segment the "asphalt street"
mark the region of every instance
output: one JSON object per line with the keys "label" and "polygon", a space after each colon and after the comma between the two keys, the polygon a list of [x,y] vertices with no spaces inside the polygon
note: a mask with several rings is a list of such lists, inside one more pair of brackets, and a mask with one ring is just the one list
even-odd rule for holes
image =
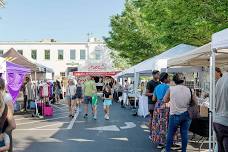
{"label": "asphalt street", "polygon": [[44,119],[36,118],[32,118],[30,114],[26,115],[16,115],[15,117],[17,124],[17,129],[15,130],[13,135],[14,139],[14,151],[19,152],[89,152],[93,151],[100,152],[156,152],[158,151],[153,144],[149,141],[148,136],[148,129],[145,124],[146,124],[146,119],[139,117],[132,116],[132,112],[128,109],[124,109],[120,108],[120,105],[116,103],[112,105],[111,110],[110,120],[104,120],[104,115],[102,107],[102,103],[100,103],[98,107],[98,120],[93,120],[91,115],[89,115],[89,119],[85,120],[82,113],[80,113],[73,119],[68,118],[67,106],[63,104],[54,106],[55,111],[53,117],[47,117]]}

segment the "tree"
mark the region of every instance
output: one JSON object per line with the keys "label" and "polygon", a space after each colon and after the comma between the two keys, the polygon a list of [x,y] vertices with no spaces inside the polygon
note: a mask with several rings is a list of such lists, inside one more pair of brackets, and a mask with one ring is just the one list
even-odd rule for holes
{"label": "tree", "polygon": [[228,27],[228,0],[154,0],[126,0],[125,8],[121,14],[119,15],[112,16],[111,21],[111,29],[109,37],[105,39],[109,47],[118,51],[120,56],[129,59],[130,64],[135,64],[160,53],[163,51],[181,43],[184,43],[199,46],[204,44],[210,42],[212,34],[227,27]]}
{"label": "tree", "polygon": [[129,68],[130,66],[128,59],[124,58],[121,56],[120,56],[118,51],[112,50],[110,54],[113,62],[113,64],[115,68],[115,70],[124,70],[125,68]]}
{"label": "tree", "polygon": [[156,41],[156,31],[152,31],[153,29],[150,24],[149,24],[144,20],[140,11],[131,1],[128,1],[125,6],[125,11],[120,15],[113,16],[111,19],[111,24],[112,30],[110,33],[110,37],[105,39],[109,47],[118,51],[121,57],[129,59],[129,60],[131,64],[135,64],[142,61],[144,59],[156,54],[156,52],[153,53],[151,50],[152,48],[157,49],[155,48],[159,48],[162,46],[157,46],[157,44],[152,46],[152,41]]}

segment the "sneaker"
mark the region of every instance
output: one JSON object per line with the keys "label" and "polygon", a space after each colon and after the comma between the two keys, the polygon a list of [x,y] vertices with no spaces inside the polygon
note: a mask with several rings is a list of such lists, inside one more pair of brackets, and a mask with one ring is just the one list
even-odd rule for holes
{"label": "sneaker", "polygon": [[166,152],[166,149],[164,148],[160,151],[162,152]]}
{"label": "sneaker", "polygon": [[163,144],[159,144],[157,147],[157,149],[161,149],[165,147]]}
{"label": "sneaker", "polygon": [[171,146],[172,151],[173,150],[178,150],[182,147],[180,145],[174,144]]}
{"label": "sneaker", "polygon": [[88,118],[88,114],[85,114],[84,117],[86,120]]}
{"label": "sneaker", "polygon": [[97,116],[95,114],[93,118],[95,120],[97,120]]}
{"label": "sneaker", "polygon": [[150,135],[149,134],[149,139],[152,140],[152,136]]}
{"label": "sneaker", "polygon": [[106,120],[109,120],[110,119],[108,115],[106,116]]}

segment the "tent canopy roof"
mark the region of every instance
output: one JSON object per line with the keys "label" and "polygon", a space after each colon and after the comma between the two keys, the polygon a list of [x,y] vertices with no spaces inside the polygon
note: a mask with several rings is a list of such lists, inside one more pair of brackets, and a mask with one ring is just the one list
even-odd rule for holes
{"label": "tent canopy roof", "polygon": [[200,66],[200,62],[201,63],[207,64],[210,61],[208,60],[210,57],[211,43],[209,43],[207,44],[202,46],[191,51],[185,53],[179,56],[168,60],[167,63],[168,67],[179,66]]}
{"label": "tent canopy roof", "polygon": [[20,65],[14,64],[16,63],[8,62],[7,60],[6,64],[7,68],[7,71],[17,71],[19,73],[30,73],[31,71],[31,70]]}
{"label": "tent canopy roof", "polygon": [[30,69],[33,71],[36,71],[36,64],[35,64],[31,62],[26,58],[22,55],[18,53],[15,49],[12,48],[6,52],[1,56],[9,60],[14,63]]}
{"label": "tent canopy roof", "polygon": [[[191,51],[181,55],[181,56],[171,59],[169,59],[167,63],[168,65],[168,67],[181,66],[201,66],[208,67],[210,63],[211,47],[211,43],[209,43],[202,46]],[[228,49],[227,52],[224,49],[223,52],[217,53],[216,54],[216,66],[219,66],[228,65]]]}
{"label": "tent canopy roof", "polygon": [[162,63],[162,68],[166,67],[166,62],[168,59],[176,57],[183,53],[188,52],[196,48],[195,46],[184,44],[180,44],[162,53],[161,54],[154,57],[148,59],[126,70],[125,70],[117,75],[117,77],[124,75],[131,75],[135,72],[143,74],[148,74],[150,75],[152,71],[156,69],[159,70],[157,66],[160,66]]}
{"label": "tent canopy roof", "polygon": [[225,49],[226,49],[226,52],[228,52],[227,48],[228,50],[228,28],[227,28],[223,30],[213,34],[212,37],[212,49],[220,50]]}
{"label": "tent canopy roof", "polygon": [[47,72],[50,71],[48,72],[53,72],[53,70],[52,69],[40,64],[34,63],[30,61],[22,55],[15,50],[15,49],[12,48],[6,52],[1,56],[7,59],[8,57],[9,61],[10,61],[16,64],[23,66],[23,67],[31,69],[32,71],[43,72],[45,68]]}

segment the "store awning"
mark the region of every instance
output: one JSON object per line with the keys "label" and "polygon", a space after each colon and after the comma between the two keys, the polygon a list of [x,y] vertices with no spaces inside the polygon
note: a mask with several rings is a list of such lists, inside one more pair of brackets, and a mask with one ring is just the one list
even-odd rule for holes
{"label": "store awning", "polygon": [[115,72],[117,71],[113,72],[73,72],[73,75],[77,77],[88,76],[114,76],[118,73],[120,72]]}

